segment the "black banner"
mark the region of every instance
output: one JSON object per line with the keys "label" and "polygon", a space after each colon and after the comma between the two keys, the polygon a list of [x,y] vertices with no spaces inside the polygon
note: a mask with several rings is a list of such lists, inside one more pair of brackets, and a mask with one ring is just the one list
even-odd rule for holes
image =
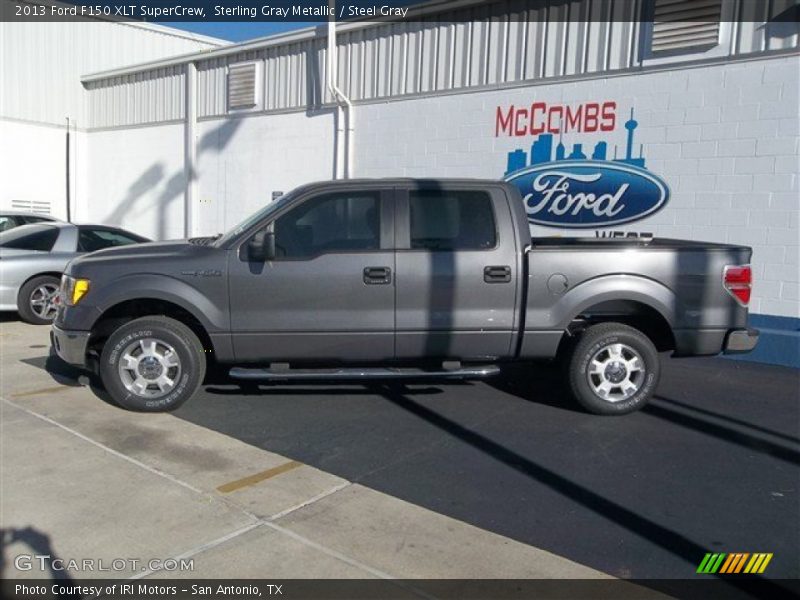
{"label": "black banner", "polygon": [[[340,21],[358,20],[381,21],[420,21],[428,19],[454,22],[490,19],[508,19],[514,21],[546,20],[555,22],[630,21],[632,13],[641,10],[649,12],[647,0],[634,4],[632,0],[466,0],[336,0],[333,12],[327,0],[76,0],[58,2],[48,0],[0,0],[0,21],[67,21],[93,19],[129,20],[156,22],[216,21],[221,22],[319,22],[328,20],[331,16]],[[764,11],[770,5],[764,0],[738,0],[736,15],[722,16],[722,20],[762,22],[797,22],[798,6],[793,6],[779,14],[768,14]],[[706,17],[697,17],[693,20],[701,20]]]}
{"label": "black banner", "polygon": [[0,595],[9,600],[82,599],[127,600],[203,599],[207,600],[273,598],[292,600],[368,600],[376,599],[397,600],[418,598],[448,600],[518,600],[532,598],[539,600],[652,600],[668,598],[737,600],[752,598],[797,598],[800,593],[800,583],[796,580],[770,580],[743,575],[720,578],[699,575],[696,579],[674,580],[629,580],[609,579],[587,580],[399,580],[268,580],[209,580],[167,579],[113,580],[0,580]]}

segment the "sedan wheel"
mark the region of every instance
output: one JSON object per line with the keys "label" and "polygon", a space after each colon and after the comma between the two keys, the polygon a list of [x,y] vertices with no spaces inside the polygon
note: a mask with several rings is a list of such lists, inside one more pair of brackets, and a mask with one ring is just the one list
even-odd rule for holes
{"label": "sedan wheel", "polygon": [[30,297],[29,301],[32,312],[42,319],[50,321],[54,319],[57,309],[57,299],[59,290],[58,286],[51,283],[46,283],[36,288]]}
{"label": "sedan wheel", "polygon": [[51,324],[56,316],[59,304],[59,278],[51,275],[42,275],[31,279],[20,288],[17,305],[19,314],[24,321],[34,324]]}

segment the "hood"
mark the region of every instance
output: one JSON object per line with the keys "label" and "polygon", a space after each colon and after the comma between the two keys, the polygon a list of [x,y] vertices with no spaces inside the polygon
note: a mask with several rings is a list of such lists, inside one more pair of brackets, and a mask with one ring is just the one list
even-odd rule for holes
{"label": "hood", "polygon": [[185,252],[196,247],[186,240],[172,240],[174,241],[156,242],[149,242],[137,244],[133,244],[100,250],[84,255],[81,260],[88,260],[97,259],[101,260],[133,257],[151,257],[155,258],[163,256],[174,256]]}
{"label": "hood", "polygon": [[204,256],[216,250],[212,247],[195,245],[186,240],[177,240],[173,241],[141,243],[106,249],[82,255],[70,262],[69,274],[74,274],[76,270],[82,271],[86,269],[123,267],[127,270],[129,265],[137,270],[146,270],[150,267],[158,269],[158,265],[174,262],[181,262]]}

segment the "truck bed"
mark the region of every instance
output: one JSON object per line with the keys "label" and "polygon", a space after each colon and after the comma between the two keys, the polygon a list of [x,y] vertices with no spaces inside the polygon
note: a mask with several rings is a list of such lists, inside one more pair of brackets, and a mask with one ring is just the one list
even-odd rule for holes
{"label": "truck bed", "polygon": [[745,248],[740,245],[721,243],[665,238],[633,237],[592,237],[588,236],[578,237],[570,237],[548,236],[548,237],[531,237],[532,247],[536,249],[557,249],[562,250],[592,248],[613,248],[638,247],[677,251],[686,250],[716,249],[721,250],[732,250]]}
{"label": "truck bed", "polygon": [[747,309],[736,302],[722,285],[725,266],[749,264],[752,250],[745,246],[661,238],[599,238],[587,237],[531,237],[532,248],[527,256],[528,287],[527,292],[523,355],[542,356],[554,352],[554,345],[561,339],[558,333],[567,329],[575,315],[613,320],[614,315],[635,312],[663,317],[674,335],[676,355],[717,354],[727,329],[746,327]]}

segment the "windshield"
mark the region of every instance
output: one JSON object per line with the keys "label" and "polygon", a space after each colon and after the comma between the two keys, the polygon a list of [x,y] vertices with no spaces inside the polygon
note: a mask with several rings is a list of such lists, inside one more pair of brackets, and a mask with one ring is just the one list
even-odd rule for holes
{"label": "windshield", "polygon": [[294,193],[287,193],[250,216],[227,232],[214,242],[214,246],[218,247],[222,246],[241,233],[276,211],[282,208],[292,201],[294,197]]}

